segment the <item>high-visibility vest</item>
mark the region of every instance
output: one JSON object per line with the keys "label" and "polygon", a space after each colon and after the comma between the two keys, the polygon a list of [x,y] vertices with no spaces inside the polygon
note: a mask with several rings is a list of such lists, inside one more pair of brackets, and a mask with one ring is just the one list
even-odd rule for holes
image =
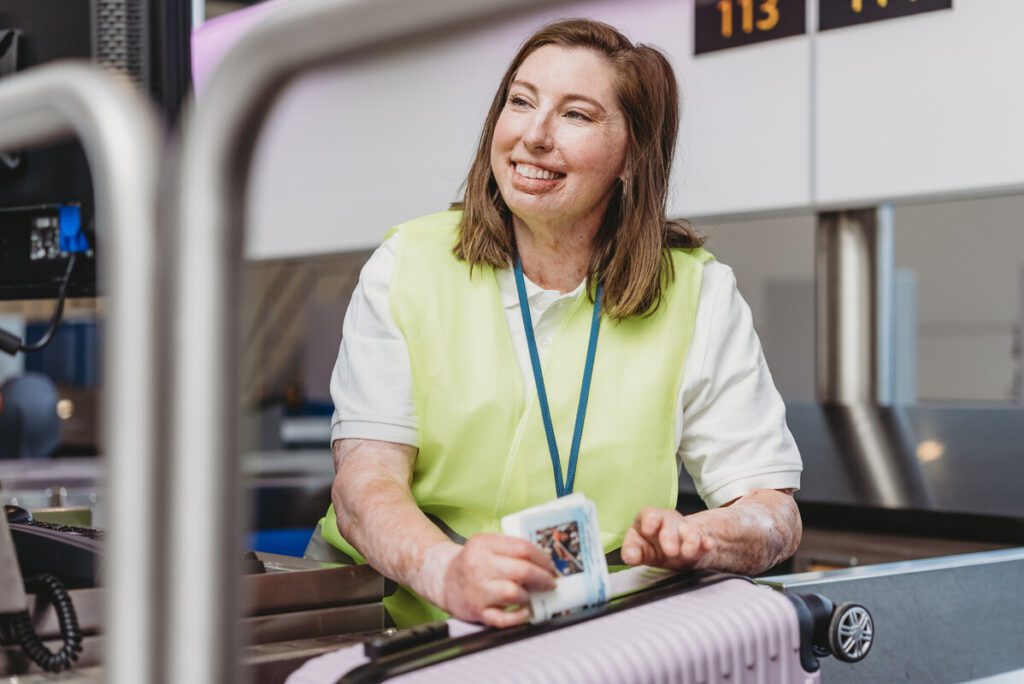
{"label": "high-visibility vest", "polygon": [[[446,210],[399,226],[390,296],[391,313],[408,346],[419,435],[419,450],[410,487],[418,506],[452,537],[468,538],[479,532],[500,532],[501,517],[556,498],[554,476],[536,392],[526,392],[493,267],[471,267],[451,254],[462,212]],[[638,511],[647,506],[674,508],[678,491],[675,432],[677,401],[695,322],[704,264],[714,257],[702,249],[672,249],[675,274],[654,314],[618,321],[602,319],[574,489],[596,502],[604,552],[618,550]],[[543,357],[543,372],[564,475],[576,416],[592,314],[592,303],[584,290],[572,304]],[[385,602],[391,615],[400,626],[442,618],[444,613],[402,589]],[[333,506],[321,521],[324,539],[362,564],[364,558],[339,533]]]}

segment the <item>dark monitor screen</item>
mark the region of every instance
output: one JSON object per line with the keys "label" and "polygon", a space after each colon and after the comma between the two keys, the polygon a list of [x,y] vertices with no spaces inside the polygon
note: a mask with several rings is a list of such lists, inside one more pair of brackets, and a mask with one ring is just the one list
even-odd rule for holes
{"label": "dark monitor screen", "polygon": [[[190,84],[191,0],[1,0],[0,5],[0,85],[4,77],[58,59],[87,59],[129,75],[155,102],[166,123],[173,125]],[[67,288],[70,296],[95,295],[95,229],[92,186],[84,152],[76,140],[46,147],[0,152],[0,300],[55,297],[69,255],[58,247],[41,249],[53,230],[67,228],[69,215],[80,229],[80,245],[90,246],[79,254]]]}

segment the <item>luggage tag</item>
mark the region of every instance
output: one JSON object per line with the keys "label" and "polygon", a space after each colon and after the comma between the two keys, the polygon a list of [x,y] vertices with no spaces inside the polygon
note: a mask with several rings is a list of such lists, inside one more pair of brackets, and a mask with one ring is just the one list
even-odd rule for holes
{"label": "luggage tag", "polygon": [[577,493],[506,516],[502,520],[502,530],[507,535],[525,539],[533,543],[550,555],[558,573],[555,590],[545,592],[531,593],[532,622],[537,623],[574,610],[607,602],[611,596],[610,578],[601,543],[596,506],[582,494]]}

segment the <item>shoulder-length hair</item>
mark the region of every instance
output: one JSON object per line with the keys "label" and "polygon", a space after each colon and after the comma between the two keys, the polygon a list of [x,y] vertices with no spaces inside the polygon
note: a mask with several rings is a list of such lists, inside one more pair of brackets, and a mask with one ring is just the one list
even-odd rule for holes
{"label": "shoulder-length hair", "polygon": [[668,187],[679,122],[678,86],[671,66],[660,50],[644,45],[635,45],[612,26],[592,20],[572,19],[545,25],[525,42],[505,72],[488,112],[475,156],[466,181],[462,217],[454,255],[473,266],[486,264],[504,269],[514,262],[517,251],[509,208],[501,197],[490,164],[490,149],[496,123],[508,97],[509,86],[525,59],[538,48],[548,45],[590,49],[605,57],[614,70],[617,100],[628,126],[623,181],[618,181],[598,235],[588,271],[588,291],[593,300],[597,278],[604,282],[603,311],[615,320],[652,313],[660,303],[664,286],[675,277],[669,249],[699,247],[704,241],[685,220],[665,218]]}

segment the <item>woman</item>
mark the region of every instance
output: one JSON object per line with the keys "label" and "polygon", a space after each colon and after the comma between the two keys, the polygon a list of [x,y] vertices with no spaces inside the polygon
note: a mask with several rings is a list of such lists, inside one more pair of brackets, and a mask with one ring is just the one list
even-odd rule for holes
{"label": "woman", "polygon": [[[336,473],[330,508],[308,550],[311,557],[365,561],[406,587],[386,604],[399,626],[451,615],[496,626],[514,625],[528,619],[529,592],[553,589],[556,571],[549,554],[522,540],[496,535],[502,516],[576,490],[597,503],[604,549],[626,563],[758,573],[793,554],[800,540],[800,518],[791,494],[799,485],[800,460],[731,271],[712,259],[685,224],[664,219],[678,120],[677,88],[671,68],[661,52],[635,45],[606,24],[576,19],[549,25],[530,37],[509,66],[488,114],[461,207],[401,225],[369,260],[346,316],[345,332],[332,386],[337,409],[332,436]],[[688,470],[710,510],[684,517],[674,510],[680,466]]]}

